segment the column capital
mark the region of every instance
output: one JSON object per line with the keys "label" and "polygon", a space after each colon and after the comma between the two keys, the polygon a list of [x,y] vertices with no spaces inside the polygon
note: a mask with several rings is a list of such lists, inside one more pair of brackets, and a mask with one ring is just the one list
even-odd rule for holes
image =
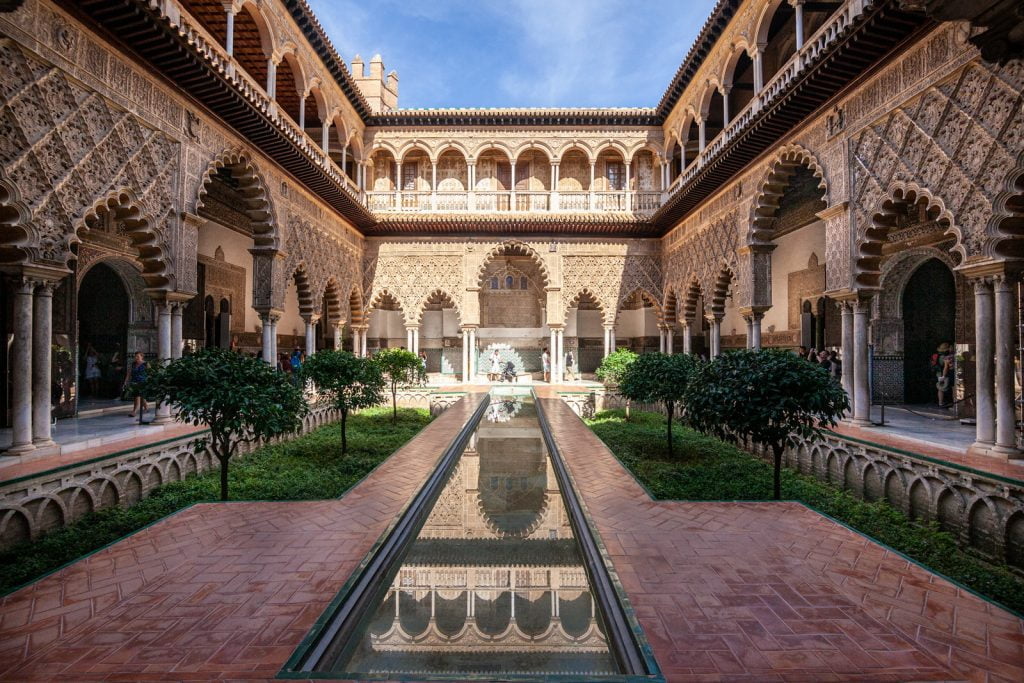
{"label": "column capital", "polygon": [[307,315],[301,315],[302,319],[308,324],[312,324],[314,325],[319,322],[322,316],[321,314],[309,314]]}

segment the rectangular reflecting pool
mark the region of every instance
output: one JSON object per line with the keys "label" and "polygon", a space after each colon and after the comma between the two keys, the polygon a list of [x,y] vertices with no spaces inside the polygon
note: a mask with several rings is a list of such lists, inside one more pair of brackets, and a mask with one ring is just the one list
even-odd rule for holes
{"label": "rectangular reflecting pool", "polygon": [[607,641],[604,615],[594,596],[545,442],[532,394],[492,392],[489,405],[453,466],[421,528],[350,638],[330,644],[315,670],[324,673],[362,675],[450,676],[455,675],[613,675],[621,673]]}

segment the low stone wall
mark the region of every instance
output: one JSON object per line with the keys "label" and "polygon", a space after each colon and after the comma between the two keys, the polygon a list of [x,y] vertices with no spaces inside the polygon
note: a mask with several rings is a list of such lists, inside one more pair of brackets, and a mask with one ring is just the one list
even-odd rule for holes
{"label": "low stone wall", "polygon": [[[884,499],[912,519],[926,523],[933,522],[956,536],[962,546],[972,548],[990,559],[1002,561],[1019,570],[1024,570],[1024,484],[974,470],[967,470],[939,460],[861,442],[829,432],[822,440],[801,443],[799,447],[787,449],[784,458],[785,466],[850,491],[857,497],[871,501]],[[580,417],[590,417],[601,410],[624,407],[624,400],[617,394],[599,389],[591,392],[567,392],[560,396]],[[633,409],[665,412],[658,406],[637,406]],[[752,453],[770,460],[770,455],[755,448]]]}
{"label": "low stone wall", "polygon": [[[162,484],[181,480],[190,475],[209,471],[218,467],[218,461],[207,451],[196,452],[195,443],[205,432],[158,442],[17,479],[0,483],[0,549],[5,549],[77,520],[92,511],[114,505],[131,506]],[[400,392],[398,399],[399,406],[428,408],[435,416],[448,408],[465,394],[456,392],[435,393],[425,389]],[[303,434],[340,419],[340,414],[329,406],[315,407],[305,418],[299,434]],[[240,448],[239,456],[249,452],[260,445],[246,444]]]}

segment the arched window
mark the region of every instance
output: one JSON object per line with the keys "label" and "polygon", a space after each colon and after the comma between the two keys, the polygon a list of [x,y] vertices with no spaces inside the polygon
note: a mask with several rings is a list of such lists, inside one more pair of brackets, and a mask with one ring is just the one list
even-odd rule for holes
{"label": "arched window", "polygon": [[505,289],[514,289],[514,280],[513,276],[509,275],[505,277]]}
{"label": "arched window", "polygon": [[492,277],[490,281],[490,289],[495,290],[499,289],[499,282],[497,277]]}
{"label": "arched window", "polygon": [[524,290],[528,289],[528,278],[525,276],[521,276],[520,281],[520,288]]}

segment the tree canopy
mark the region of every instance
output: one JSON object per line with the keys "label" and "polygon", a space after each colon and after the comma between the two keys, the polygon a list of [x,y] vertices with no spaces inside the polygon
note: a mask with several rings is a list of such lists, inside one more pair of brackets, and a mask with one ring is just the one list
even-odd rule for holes
{"label": "tree canopy", "polygon": [[169,404],[176,409],[180,421],[209,427],[209,436],[198,441],[197,450],[208,447],[220,462],[221,476],[221,498],[226,501],[228,494],[228,463],[241,443],[262,440],[296,431],[307,409],[301,390],[290,383],[286,377],[261,360],[220,348],[208,348],[162,365],[153,364],[149,369],[144,391],[150,398]]}
{"label": "tree canopy", "polygon": [[750,440],[772,450],[775,462],[774,496],[780,498],[781,455],[786,445],[819,435],[822,426],[833,426],[849,407],[848,397],[839,384],[824,369],[789,351],[777,350],[747,350],[724,354],[702,368],[686,393],[687,419],[695,428],[726,440]]}
{"label": "tree canopy", "polygon": [[667,413],[667,433],[669,457],[673,457],[672,425],[677,405],[682,402],[693,377],[699,369],[702,363],[697,357],[687,354],[678,354],[646,353],[640,355],[628,366],[619,383],[619,393],[629,400],[647,403],[660,403],[664,405]]}
{"label": "tree canopy", "polygon": [[319,351],[307,359],[301,368],[302,377],[313,382],[319,391],[327,395],[334,408],[341,412],[341,434],[342,456],[347,452],[347,436],[346,431],[348,412],[373,406],[383,402],[385,383],[378,366],[366,358],[358,357],[346,351],[328,349]]}
{"label": "tree canopy", "polygon": [[397,422],[397,394],[398,388],[424,383],[426,379],[426,372],[420,357],[408,350],[396,348],[386,348],[377,353],[373,358],[373,362],[379,370],[392,395],[393,411],[393,422]]}
{"label": "tree canopy", "polygon": [[596,377],[606,385],[616,385],[620,384],[625,373],[629,366],[638,358],[638,354],[628,349],[624,348],[611,353],[602,360],[596,371]]}

